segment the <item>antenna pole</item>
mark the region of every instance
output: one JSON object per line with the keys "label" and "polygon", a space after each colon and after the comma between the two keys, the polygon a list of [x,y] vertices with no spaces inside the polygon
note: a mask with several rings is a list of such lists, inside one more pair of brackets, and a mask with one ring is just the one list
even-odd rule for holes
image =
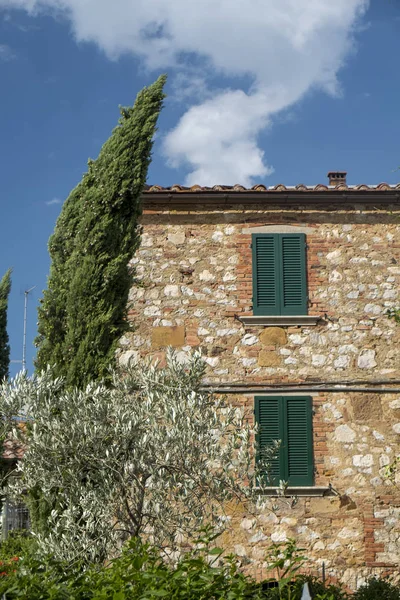
{"label": "antenna pole", "polygon": [[25,372],[26,370],[26,344],[27,322],[27,313],[28,297],[29,293],[37,286],[34,286],[29,289],[24,291],[24,310],[23,333],[23,342],[22,365],[22,371]]}

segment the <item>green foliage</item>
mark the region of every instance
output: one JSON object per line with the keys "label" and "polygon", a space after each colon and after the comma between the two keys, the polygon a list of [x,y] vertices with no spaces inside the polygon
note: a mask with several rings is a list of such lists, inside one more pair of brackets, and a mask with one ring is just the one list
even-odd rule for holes
{"label": "green foliage", "polygon": [[0,380],[9,376],[10,353],[9,338],[7,330],[7,318],[8,300],[11,287],[11,269],[9,269],[0,281]]}
{"label": "green foliage", "polygon": [[315,578],[299,575],[292,581],[282,588],[277,587],[268,590],[264,590],[265,597],[269,600],[301,600],[304,583],[307,582],[309,586],[310,595],[313,600],[346,600],[350,597],[339,586],[329,585],[324,586],[323,582]]}
{"label": "green foliage", "polygon": [[389,319],[393,319],[395,322],[399,324],[400,322],[400,308],[389,308],[386,313]]}
{"label": "green foliage", "polygon": [[400,600],[400,588],[392,583],[387,579],[383,579],[371,578],[362,586],[358,589],[356,593],[352,596],[352,600]]}
{"label": "green foliage", "polygon": [[348,594],[340,587],[332,584],[326,585],[320,580],[314,577],[303,576],[299,576],[298,580],[303,583],[303,582],[307,581],[309,585],[310,593],[314,600],[345,600],[348,598]]}
{"label": "green foliage", "polygon": [[6,540],[1,541],[0,546],[0,561],[6,561],[16,557],[21,557],[29,553],[34,548],[36,543],[35,540],[27,530],[14,530],[9,533]]}
{"label": "green foliage", "polygon": [[[232,555],[224,556],[223,550],[216,545],[218,534],[207,526],[194,541],[192,550],[183,554],[174,561],[166,561],[157,548],[133,539],[125,545],[120,555],[106,564],[85,568],[82,563],[67,564],[50,556],[42,557],[32,543],[26,546],[24,554],[18,553],[1,564],[3,571],[0,575],[0,594],[6,594],[7,600],[23,599],[28,600],[155,600],[159,598],[185,600],[301,600],[304,582],[308,583],[312,600],[400,600],[400,589],[385,579],[371,579],[352,596],[348,596],[339,586],[325,585],[318,579],[298,574],[298,566],[303,559],[291,539],[287,548],[283,544],[278,555],[276,547],[272,548],[271,563],[275,563],[282,575],[288,566],[294,578],[281,587],[270,588],[266,582],[258,583],[240,571],[236,557]],[[280,554],[287,556],[288,565],[282,567]]]}
{"label": "green foliage", "polygon": [[[29,511],[30,522],[33,531],[45,534],[49,534],[49,527],[51,512],[54,507],[55,500],[54,495],[46,494],[48,495],[43,494],[39,486],[35,486],[27,491],[24,501]],[[52,497],[53,502],[49,501]]]}
{"label": "green foliage", "polygon": [[264,597],[259,587],[255,583],[240,572],[233,556],[221,558],[221,549],[212,546],[213,537],[206,532],[198,541],[202,548],[182,556],[176,565],[166,563],[155,549],[133,540],[126,546],[121,556],[114,560],[106,567],[93,568],[83,572],[77,564],[73,570],[49,558],[41,560],[31,554],[19,561],[17,571],[0,580],[0,594],[7,593],[7,599],[24,598],[31,600],[44,600],[52,598],[70,600],[78,598],[82,600],[149,600],[159,598],[182,600],[242,600],[249,599],[260,600]]}
{"label": "green foliage", "polygon": [[16,530],[9,533],[6,540],[1,541],[0,546],[0,581],[6,581],[9,577],[14,577],[17,572],[19,561],[21,557],[30,555],[36,548],[36,544],[34,538],[25,530]]}
{"label": "green foliage", "polygon": [[306,559],[301,553],[304,549],[298,548],[295,539],[289,539],[287,542],[275,543],[269,548],[268,560],[269,569],[276,571],[277,575],[278,587],[277,591],[279,599],[292,600],[295,596],[291,595],[293,591],[291,583],[295,578],[299,570],[303,566]]}
{"label": "green foliage", "polygon": [[288,541],[279,543],[275,543],[270,547],[266,558],[269,568],[276,573],[276,588],[269,589],[273,580],[263,582],[261,586],[267,598],[283,600],[300,600],[302,595],[304,583],[308,583],[311,596],[314,600],[344,600],[348,597],[340,587],[331,585],[326,586],[319,580],[315,578],[299,574],[299,570],[303,568],[306,562],[306,558],[302,553],[305,549],[298,548],[295,539],[288,539]]}
{"label": "green foliage", "polygon": [[19,598],[24,600],[61,599],[70,600],[80,597],[85,598],[85,596],[78,596],[81,573],[78,569],[74,570],[68,569],[66,565],[49,557],[43,557],[30,549],[18,560],[12,559],[4,563],[5,570],[0,575],[0,594],[8,600]]}
{"label": "green foliage", "polygon": [[97,160],[88,162],[88,171],[66,201],[49,242],[49,249],[52,262],[48,284],[39,309],[37,370],[44,370],[49,364],[53,366],[55,375],[65,377],[68,385],[84,385],[90,381],[107,377],[109,367],[113,362],[118,341],[127,328],[127,312],[128,294],[135,274],[128,264],[140,242],[138,219],[140,212],[140,198],[146,179],[157,121],[163,102],[166,77],[162,75],[155,83],[139,92],[134,107],[122,108],[119,124],[101,150]]}

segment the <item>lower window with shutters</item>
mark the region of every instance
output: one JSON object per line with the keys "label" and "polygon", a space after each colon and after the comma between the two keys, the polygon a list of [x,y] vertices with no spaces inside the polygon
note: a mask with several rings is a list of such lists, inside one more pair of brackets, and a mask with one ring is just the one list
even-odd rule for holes
{"label": "lower window with shutters", "polygon": [[271,462],[269,471],[266,475],[268,486],[278,486],[280,480],[287,482],[289,486],[314,486],[314,473],[312,439],[312,399],[308,396],[267,396],[265,397],[255,397],[255,417],[259,427],[257,439],[258,445],[258,457],[262,456],[263,450],[268,447],[276,440],[280,440],[280,446],[276,456]]}

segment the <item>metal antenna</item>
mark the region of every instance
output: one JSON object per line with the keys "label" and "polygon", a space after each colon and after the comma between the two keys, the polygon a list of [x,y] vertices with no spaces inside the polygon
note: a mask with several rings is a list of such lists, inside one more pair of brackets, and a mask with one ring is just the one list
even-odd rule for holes
{"label": "metal antenna", "polygon": [[37,286],[33,286],[27,290],[24,291],[24,312],[23,335],[23,342],[22,365],[22,371],[25,372],[26,370],[26,340],[27,318],[27,313],[28,297],[29,293]]}

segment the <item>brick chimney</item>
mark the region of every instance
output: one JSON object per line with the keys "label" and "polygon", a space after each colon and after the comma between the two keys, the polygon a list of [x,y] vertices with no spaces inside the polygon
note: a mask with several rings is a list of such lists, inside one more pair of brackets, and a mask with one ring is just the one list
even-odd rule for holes
{"label": "brick chimney", "polygon": [[343,171],[329,171],[327,175],[329,179],[329,185],[334,186],[339,185],[337,184],[342,184],[346,185],[346,180],[347,172]]}

